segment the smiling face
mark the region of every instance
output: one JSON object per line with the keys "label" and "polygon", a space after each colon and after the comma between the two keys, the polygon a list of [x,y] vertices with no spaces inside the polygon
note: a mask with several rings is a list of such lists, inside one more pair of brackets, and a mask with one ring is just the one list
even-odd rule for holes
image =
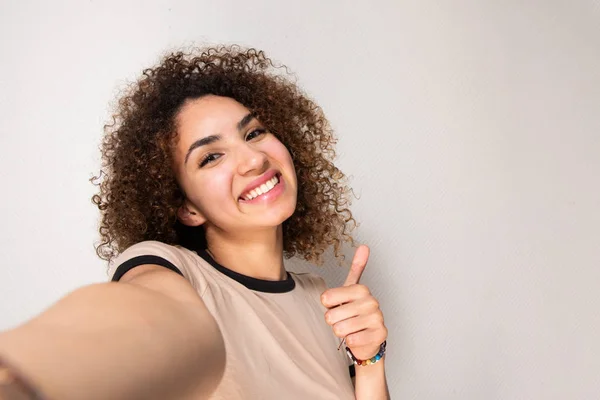
{"label": "smiling face", "polygon": [[286,147],[257,120],[246,107],[231,98],[209,95],[185,103],[176,118],[178,138],[174,156],[176,178],[187,198],[178,213],[179,221],[189,226],[203,225],[208,233],[209,228],[227,235],[236,235],[280,226],[295,210],[297,195],[297,180],[292,159]]}

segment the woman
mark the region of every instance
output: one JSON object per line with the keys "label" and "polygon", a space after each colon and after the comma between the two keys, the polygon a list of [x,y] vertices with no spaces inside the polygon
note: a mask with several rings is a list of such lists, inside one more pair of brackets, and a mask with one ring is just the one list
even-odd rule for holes
{"label": "woman", "polygon": [[[322,279],[310,274],[287,273],[282,259],[296,255],[320,264],[323,251],[333,245],[337,257],[342,240],[351,241],[349,223],[354,221],[349,210],[344,176],[332,163],[334,138],[320,109],[282,76],[263,52],[233,48],[208,49],[193,55],[177,53],[166,56],[158,66],[144,71],[143,77],[123,96],[103,143],[104,168],[99,193],[93,198],[102,213],[98,254],[109,262],[110,279],[118,283],[95,285],[74,292],[34,320],[0,337],[0,353],[51,398],[221,399],[379,399],[388,398],[384,369],[386,331],[378,304],[366,287],[357,283],[369,257],[366,245],[358,248],[346,282],[342,288],[327,289]],[[355,388],[351,383],[346,354],[337,348],[341,338],[356,366]]]}

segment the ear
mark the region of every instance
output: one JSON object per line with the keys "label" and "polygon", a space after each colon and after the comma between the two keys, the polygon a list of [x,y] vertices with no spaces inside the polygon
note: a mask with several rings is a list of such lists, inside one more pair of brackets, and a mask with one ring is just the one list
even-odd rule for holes
{"label": "ear", "polygon": [[186,199],[183,205],[180,206],[177,212],[177,216],[181,223],[187,226],[193,227],[202,225],[206,222],[206,218]]}

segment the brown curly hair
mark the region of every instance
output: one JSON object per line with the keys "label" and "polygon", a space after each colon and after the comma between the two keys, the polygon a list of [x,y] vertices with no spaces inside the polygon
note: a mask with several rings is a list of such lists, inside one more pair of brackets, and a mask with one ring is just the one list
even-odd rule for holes
{"label": "brown curly hair", "polygon": [[298,195],[295,213],[283,223],[284,254],[287,259],[297,254],[308,261],[321,264],[323,252],[333,244],[335,256],[339,258],[342,242],[354,242],[349,232],[357,225],[349,208],[351,191],[346,184],[346,177],[333,163],[335,138],[322,110],[282,73],[288,67],[275,65],[262,51],[223,46],[192,50],[189,54],[180,51],[167,54],[156,67],[144,70],[140,79],[129,87],[119,100],[111,123],[104,126],[105,134],[101,145],[102,163],[100,174],[91,179],[100,191],[91,199],[101,212],[100,242],[96,244],[96,253],[103,259],[109,261],[129,246],[145,240],[154,240],[195,249],[207,247],[203,227],[189,228],[177,221],[177,209],[183,204],[184,194],[177,183],[172,169],[173,145],[177,139],[175,118],[186,100],[211,95],[233,98],[250,110],[286,147],[292,156],[298,179]]}

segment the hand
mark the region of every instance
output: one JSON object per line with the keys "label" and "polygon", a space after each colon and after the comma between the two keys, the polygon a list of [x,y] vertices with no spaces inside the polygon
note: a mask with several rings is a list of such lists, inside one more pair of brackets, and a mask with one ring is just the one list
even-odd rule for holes
{"label": "hand", "polygon": [[325,291],[321,296],[321,303],[329,309],[325,314],[325,321],[333,327],[334,334],[340,338],[345,338],[346,344],[357,359],[364,360],[371,358],[378,353],[380,346],[387,337],[387,329],[384,324],[384,319],[377,300],[371,294],[369,289],[364,285],[359,284],[361,276],[366,266],[369,254],[369,249],[366,245],[362,245],[356,250],[350,270],[343,286]]}

